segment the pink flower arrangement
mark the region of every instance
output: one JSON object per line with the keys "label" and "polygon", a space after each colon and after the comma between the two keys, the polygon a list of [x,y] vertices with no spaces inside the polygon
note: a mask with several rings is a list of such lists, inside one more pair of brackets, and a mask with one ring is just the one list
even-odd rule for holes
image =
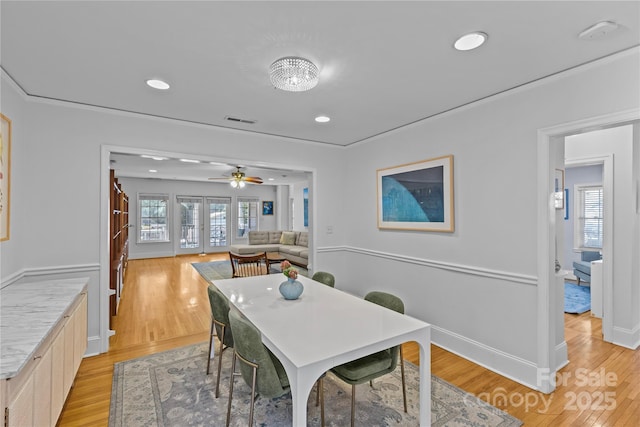
{"label": "pink flower arrangement", "polygon": [[298,276],[298,271],[293,267],[289,261],[286,260],[281,262],[281,269],[284,275],[288,278],[292,280],[296,280]]}

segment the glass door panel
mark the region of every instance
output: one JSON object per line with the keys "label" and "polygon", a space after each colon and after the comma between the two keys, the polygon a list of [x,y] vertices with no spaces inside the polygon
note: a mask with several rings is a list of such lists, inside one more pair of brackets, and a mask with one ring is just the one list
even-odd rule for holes
{"label": "glass door panel", "polygon": [[186,197],[178,196],[178,203],[180,223],[179,227],[176,252],[182,254],[195,253],[199,253],[203,252],[204,248],[202,236],[204,228],[203,219],[203,197]]}
{"label": "glass door panel", "polygon": [[207,198],[206,203],[206,209],[208,213],[207,217],[208,223],[206,228],[207,234],[207,252],[213,252],[220,251],[228,246],[227,230],[229,229],[230,219],[230,208],[231,198]]}

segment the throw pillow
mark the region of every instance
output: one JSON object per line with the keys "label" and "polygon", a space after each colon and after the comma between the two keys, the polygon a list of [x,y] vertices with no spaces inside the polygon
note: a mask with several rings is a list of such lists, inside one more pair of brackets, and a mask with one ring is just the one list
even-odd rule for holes
{"label": "throw pillow", "polygon": [[281,244],[288,245],[294,245],[296,240],[296,233],[294,232],[283,232],[280,241]]}

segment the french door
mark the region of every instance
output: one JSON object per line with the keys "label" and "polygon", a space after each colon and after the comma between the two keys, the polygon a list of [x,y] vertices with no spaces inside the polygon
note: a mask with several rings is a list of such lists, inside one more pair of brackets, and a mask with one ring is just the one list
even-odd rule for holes
{"label": "french door", "polygon": [[179,223],[177,228],[176,249],[176,254],[193,254],[198,253],[221,252],[228,250],[228,243],[227,231],[230,227],[231,210],[230,212],[231,199],[222,197],[186,196],[177,196],[177,204]]}

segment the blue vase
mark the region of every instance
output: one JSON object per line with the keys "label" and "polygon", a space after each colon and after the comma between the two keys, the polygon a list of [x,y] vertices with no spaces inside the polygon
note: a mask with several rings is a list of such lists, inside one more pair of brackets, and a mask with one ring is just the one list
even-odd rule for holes
{"label": "blue vase", "polygon": [[281,283],[279,287],[279,291],[286,300],[294,300],[298,298],[302,293],[304,289],[303,284],[296,280],[292,279],[288,279]]}

